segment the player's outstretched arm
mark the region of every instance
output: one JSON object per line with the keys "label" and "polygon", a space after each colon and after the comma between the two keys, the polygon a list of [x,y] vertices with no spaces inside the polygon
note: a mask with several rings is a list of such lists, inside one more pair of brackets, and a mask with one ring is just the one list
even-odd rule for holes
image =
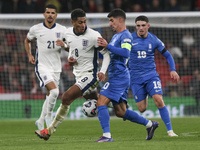
{"label": "player's outstretched arm", "polygon": [[118,48],[109,44],[108,44],[106,40],[100,37],[98,37],[97,43],[98,41],[98,46],[100,46],[104,48],[106,48],[110,51],[118,55],[128,58],[130,54],[130,53],[129,49],[125,48]]}
{"label": "player's outstretched arm", "polygon": [[24,43],[26,52],[28,56],[30,64],[31,63],[32,64],[36,64],[35,59],[31,53],[31,42],[26,36]]}
{"label": "player's outstretched arm", "polygon": [[176,72],[174,59],[173,58],[169,51],[165,51],[163,54],[163,56],[167,59],[169,66],[170,64],[171,73],[170,71],[170,76],[174,81],[178,83],[178,82],[180,78],[177,72]]}
{"label": "player's outstretched arm", "polygon": [[108,44],[106,40],[104,38],[100,37],[99,36],[97,40],[98,46],[100,46],[104,48],[106,48]]}
{"label": "player's outstretched arm", "polygon": [[108,68],[110,61],[111,57],[110,59],[110,54],[107,49],[104,49],[100,50],[100,52],[103,56],[103,60],[100,72],[99,71],[98,76],[100,81],[104,81],[105,79],[105,74]]}

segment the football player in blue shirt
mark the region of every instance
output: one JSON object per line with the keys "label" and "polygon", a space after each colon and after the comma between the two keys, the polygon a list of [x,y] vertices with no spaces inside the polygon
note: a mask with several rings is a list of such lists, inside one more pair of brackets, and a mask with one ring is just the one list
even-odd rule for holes
{"label": "football player in blue shirt", "polygon": [[175,63],[173,58],[169,51],[166,50],[165,46],[161,40],[157,38],[153,33],[147,32],[150,26],[148,18],[145,16],[138,16],[135,20],[137,32],[132,33],[133,41],[131,52],[130,54],[129,67],[131,79],[131,84],[130,86],[132,90],[135,101],[140,112],[144,112],[146,110],[148,102],[148,95],[152,97],[155,103],[159,110],[160,115],[166,126],[168,135],[172,137],[177,135],[173,132],[171,123],[169,113],[164,103],[162,95],[162,89],[160,77],[156,71],[156,67],[154,57],[156,48],[167,60],[170,66],[171,71],[170,76],[175,82],[179,82],[179,76],[176,71],[175,67]]}
{"label": "football player in blue shirt", "polygon": [[98,39],[99,46],[106,48],[110,51],[111,59],[108,69],[108,74],[109,78],[101,90],[100,95],[97,101],[98,116],[101,126],[103,130],[103,135],[100,139],[94,142],[113,142],[110,131],[110,127],[109,120],[110,118],[107,106],[110,101],[112,101],[114,108],[116,116],[119,117],[144,125],[147,127],[147,132],[148,134],[146,140],[151,140],[154,134],[154,130],[158,127],[158,122],[148,120],[137,113],[133,111],[126,108],[127,100],[127,95],[130,84],[130,76],[129,71],[126,65],[127,58],[129,58],[130,53],[132,45],[132,37],[130,32],[126,28],[125,22],[126,16],[124,11],[120,9],[114,9],[109,13],[107,17],[108,17],[110,22],[110,27],[117,33],[113,37],[109,45],[106,40],[102,38]]}

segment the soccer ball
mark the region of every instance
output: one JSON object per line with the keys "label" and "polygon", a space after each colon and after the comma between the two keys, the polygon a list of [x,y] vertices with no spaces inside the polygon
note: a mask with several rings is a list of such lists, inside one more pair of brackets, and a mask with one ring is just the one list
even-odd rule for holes
{"label": "soccer ball", "polygon": [[97,112],[97,109],[96,104],[97,100],[93,99],[91,100],[87,100],[87,101],[83,103],[82,110],[83,113],[88,117],[92,117],[96,116]]}

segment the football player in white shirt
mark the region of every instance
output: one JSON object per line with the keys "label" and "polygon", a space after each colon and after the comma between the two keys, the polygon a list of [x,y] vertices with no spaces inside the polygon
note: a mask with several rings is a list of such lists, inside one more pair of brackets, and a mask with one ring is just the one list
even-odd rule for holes
{"label": "football player in white shirt", "polygon": [[[57,8],[53,5],[47,5],[45,11],[43,14],[45,18],[44,22],[42,23],[37,24],[31,27],[25,39],[25,47],[29,60],[29,62],[35,65],[35,71],[38,78],[40,82],[41,87],[45,86],[47,90],[46,99],[44,102],[42,109],[41,115],[40,117],[35,123],[39,130],[43,130],[44,128],[44,120],[46,123],[47,127],[49,127],[52,121],[52,112],[56,103],[56,100],[59,94],[59,90],[58,87],[60,78],[61,68],[61,61],[60,57],[61,47],[58,42],[55,42],[58,40],[63,40],[64,36],[64,32],[66,31],[66,27],[54,22],[57,16],[56,9]],[[37,41],[37,49],[35,59],[34,57],[31,53],[31,41],[34,39],[38,40]]]}
{"label": "football player in white shirt", "polygon": [[[108,50],[98,46],[97,39],[102,36],[96,31],[92,29],[87,27],[86,22],[86,17],[85,12],[81,9],[74,9],[71,14],[71,18],[73,26],[72,28],[68,28],[65,34],[65,38],[68,44],[62,42],[61,41],[61,46],[67,47],[67,44],[69,47],[69,56],[68,60],[71,65],[73,65],[73,72],[76,78],[76,83],[65,92],[62,97],[62,102],[60,106],[57,111],[57,114],[52,123],[48,128],[41,131],[37,130],[35,132],[39,137],[45,139],[43,140],[48,140],[50,136],[64,119],[67,115],[69,111],[70,105],[74,100],[81,96],[87,99],[97,99],[97,92],[94,90],[97,86],[99,81],[105,81],[105,74],[107,70],[110,60],[110,53],[107,51]],[[98,71],[98,55],[99,51],[103,56],[103,61],[102,66],[100,71]]]}

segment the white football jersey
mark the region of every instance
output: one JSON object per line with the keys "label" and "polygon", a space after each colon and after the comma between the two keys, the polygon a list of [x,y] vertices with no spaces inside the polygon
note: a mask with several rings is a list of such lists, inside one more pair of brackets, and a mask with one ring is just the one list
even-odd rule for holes
{"label": "white football jersey", "polygon": [[35,66],[36,71],[45,70],[52,72],[61,72],[61,61],[60,56],[61,48],[60,46],[56,46],[56,42],[58,39],[63,40],[64,36],[63,36],[67,28],[57,23],[55,23],[51,29],[47,27],[46,26],[44,23],[39,23],[39,24],[32,26],[29,31],[27,35],[27,38],[30,40],[36,38],[37,42],[37,50],[35,59],[36,61],[36,68]]}
{"label": "white football jersey", "polygon": [[[69,27],[71,28],[68,28],[65,34],[65,38],[67,43],[68,46],[69,44],[69,53],[68,58],[71,57],[75,58],[77,61],[77,62],[73,67],[73,72],[75,76],[79,76],[83,75],[82,73],[86,71],[91,72],[97,73],[99,71],[98,64],[99,56],[98,54],[99,52],[97,48],[99,47],[97,41],[98,37],[101,37],[100,33],[90,28],[87,28],[85,32],[86,33],[84,33],[80,35],[76,35],[73,30],[73,27]],[[107,49],[106,49],[99,51],[103,54],[107,53]]]}

